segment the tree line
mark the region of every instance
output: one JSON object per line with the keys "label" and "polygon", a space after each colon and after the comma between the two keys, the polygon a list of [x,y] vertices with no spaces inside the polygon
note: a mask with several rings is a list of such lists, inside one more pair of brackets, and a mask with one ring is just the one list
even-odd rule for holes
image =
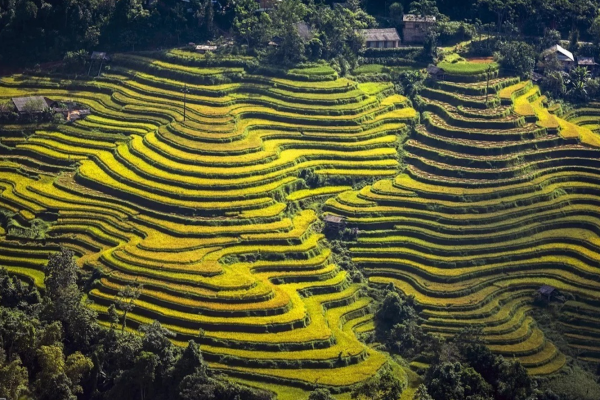
{"label": "tree line", "polygon": [[[412,1],[350,0],[344,3],[327,0],[283,0],[273,11],[257,12],[258,4],[255,0],[88,0],[0,0],[0,63],[20,65],[60,60],[68,52],[83,50],[126,51],[152,49],[214,39],[231,33],[239,46],[245,45],[253,49],[261,49],[276,36],[279,40],[278,59],[293,62],[303,59],[331,59],[341,56],[352,58],[362,43],[356,29],[372,27],[402,27],[402,14],[407,12],[437,16],[443,34],[464,36],[484,27],[499,32],[518,31],[523,35],[543,36],[548,29],[556,31],[565,38],[575,34],[585,40],[600,41],[599,0],[424,0]],[[299,22],[304,22],[311,28],[310,37],[301,37],[296,29]]]}

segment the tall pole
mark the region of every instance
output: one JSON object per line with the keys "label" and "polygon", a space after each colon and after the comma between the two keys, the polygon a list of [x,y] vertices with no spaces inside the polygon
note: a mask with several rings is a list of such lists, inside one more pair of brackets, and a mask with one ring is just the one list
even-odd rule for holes
{"label": "tall pole", "polygon": [[487,77],[486,94],[486,106],[488,101],[489,88],[490,74],[492,66],[490,65],[489,64],[487,71]]}
{"label": "tall pole", "polygon": [[183,101],[184,109],[183,118],[184,116],[184,121],[186,121],[186,96],[188,92],[189,92],[187,88],[187,84],[184,84],[184,88],[180,91],[182,91],[184,95]]}

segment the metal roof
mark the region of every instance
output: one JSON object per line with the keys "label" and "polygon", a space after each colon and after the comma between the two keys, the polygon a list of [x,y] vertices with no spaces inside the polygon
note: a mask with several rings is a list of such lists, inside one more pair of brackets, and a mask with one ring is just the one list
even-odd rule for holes
{"label": "metal roof", "polygon": [[366,41],[399,41],[400,38],[395,28],[388,28],[386,29],[365,29],[361,30],[361,34],[365,36]]}
{"label": "metal roof", "polygon": [[546,50],[546,52],[557,53],[561,54],[565,57],[570,61],[575,61],[573,54],[569,51],[565,49],[561,46],[557,44]]}
{"label": "metal roof", "polygon": [[588,65],[590,66],[597,65],[593,57],[578,57],[578,61],[577,59],[578,65]]}
{"label": "metal roof", "polygon": [[298,33],[301,38],[305,40],[309,40],[311,39],[313,35],[312,28],[305,22],[301,21],[296,24],[296,26]]}
{"label": "metal roof", "polygon": [[431,23],[435,23],[436,21],[436,17],[431,15],[421,16],[422,15],[410,14],[405,14],[403,17],[403,21],[406,22],[416,22]]}
{"label": "metal roof", "polygon": [[32,96],[28,97],[20,97],[12,98],[13,103],[19,112],[33,112],[35,113],[44,111],[49,105],[49,101],[45,97],[41,96]]}
{"label": "metal roof", "polygon": [[328,215],[324,217],[324,221],[329,223],[340,224],[344,223],[345,221],[345,217],[340,216]]}
{"label": "metal roof", "polygon": [[538,291],[540,293],[547,296],[551,294],[556,290],[554,287],[547,285],[542,285]]}
{"label": "metal roof", "polygon": [[213,45],[199,45],[195,46],[195,48],[197,51],[213,51],[217,50],[217,46]]}
{"label": "metal roof", "polygon": [[93,53],[92,51],[91,58],[93,60],[107,60],[107,56],[106,52],[100,52],[94,51]]}

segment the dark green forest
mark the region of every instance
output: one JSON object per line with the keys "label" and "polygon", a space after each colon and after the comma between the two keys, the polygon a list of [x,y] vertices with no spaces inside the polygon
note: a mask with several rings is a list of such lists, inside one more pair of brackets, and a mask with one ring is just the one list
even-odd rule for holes
{"label": "dark green forest", "polygon": [[[98,50],[109,51],[145,50],[215,39],[233,34],[240,46],[245,45],[253,52],[260,52],[273,36],[278,36],[285,42],[288,53],[279,55],[291,61],[298,61],[304,58],[304,51],[309,57],[330,59],[357,49],[354,28],[401,26],[401,14],[410,12],[435,15],[441,23],[442,35],[451,36],[460,28],[462,36],[486,32],[496,32],[519,36],[542,36],[549,31],[555,32],[564,39],[574,36],[597,44],[600,39],[600,23],[597,0],[465,0],[427,0],[413,1],[349,0],[343,8],[338,2],[332,9],[332,1],[298,0],[285,1],[274,13],[257,15],[254,11],[259,7],[255,0],[160,0],[156,1],[138,0],[0,0],[0,64],[5,65],[31,65],[60,60],[69,52]],[[314,34],[309,43],[303,43],[292,24],[305,20],[313,29]]]}

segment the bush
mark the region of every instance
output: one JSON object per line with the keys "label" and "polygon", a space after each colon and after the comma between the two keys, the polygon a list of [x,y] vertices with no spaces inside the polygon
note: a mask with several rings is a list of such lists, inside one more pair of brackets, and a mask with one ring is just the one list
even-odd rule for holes
{"label": "bush", "polygon": [[475,36],[476,32],[475,27],[471,24],[465,22],[453,21],[446,21],[444,22],[440,21],[437,27],[439,35],[439,42],[445,44],[451,44],[471,39]]}

